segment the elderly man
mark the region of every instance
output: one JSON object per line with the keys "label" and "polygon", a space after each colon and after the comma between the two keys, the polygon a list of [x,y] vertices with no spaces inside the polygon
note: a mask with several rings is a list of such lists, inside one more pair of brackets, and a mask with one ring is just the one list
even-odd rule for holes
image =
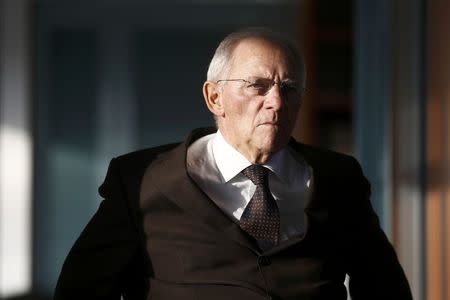
{"label": "elderly man", "polygon": [[217,129],[198,129],[193,131],[184,143],[167,145],[132,153],[112,160],[100,193],[105,199],[67,257],[55,293],[55,299],[121,299],[152,299],[156,300],[191,299],[242,299],[251,300],[274,299],[347,299],[347,290],[343,282],[347,273],[350,279],[349,288],[352,299],[387,299],[406,300],[412,298],[407,281],[393,249],[380,227],[369,200],[370,189],[358,163],[351,157],[298,143],[291,136],[301,102],[305,79],[303,60],[292,44],[281,36],[268,30],[253,28],[232,33],[221,42],[211,62],[203,89],[206,105],[215,117]]}

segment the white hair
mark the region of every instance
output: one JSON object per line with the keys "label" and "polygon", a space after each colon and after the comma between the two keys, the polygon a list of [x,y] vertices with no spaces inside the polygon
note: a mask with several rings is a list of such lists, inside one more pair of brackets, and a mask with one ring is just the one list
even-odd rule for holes
{"label": "white hair", "polygon": [[266,40],[282,47],[291,58],[299,80],[302,82],[303,88],[305,84],[306,74],[303,56],[294,43],[290,39],[279,33],[267,28],[261,27],[250,27],[233,32],[224,38],[216,49],[215,53],[210,62],[207,74],[207,80],[215,82],[222,79],[226,79],[227,75],[230,70],[234,50],[240,42],[247,39],[256,38]]}

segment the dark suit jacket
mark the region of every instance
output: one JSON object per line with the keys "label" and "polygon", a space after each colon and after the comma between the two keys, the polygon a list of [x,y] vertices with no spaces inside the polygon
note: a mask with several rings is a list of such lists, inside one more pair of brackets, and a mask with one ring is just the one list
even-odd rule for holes
{"label": "dark suit jacket", "polygon": [[291,141],[290,146],[306,159],[314,171],[313,195],[305,207],[306,231],[304,236],[291,239],[266,252],[261,251],[254,240],[239,228],[238,224],[229,218],[195,185],[186,172],[186,148],[191,142],[211,131],[202,129],[193,132],[184,144],[168,145],[136,152],[112,160],[105,181],[98,191],[105,199],[71,250],[64,264],[55,292],[55,299],[120,299],[121,293],[125,299],[149,299],[162,300],[185,299],[253,299],[346,299],[346,290],[343,284],[346,272],[350,277],[350,289],[353,300],[366,299],[412,299],[407,281],[393,249],[380,227],[369,200],[370,188],[357,161],[348,156]]}

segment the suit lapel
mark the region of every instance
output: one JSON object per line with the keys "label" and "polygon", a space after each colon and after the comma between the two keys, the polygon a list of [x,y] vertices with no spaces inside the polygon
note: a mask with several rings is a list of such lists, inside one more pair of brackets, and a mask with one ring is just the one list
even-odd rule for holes
{"label": "suit lapel", "polygon": [[293,147],[300,153],[311,168],[313,173],[312,193],[305,205],[306,225],[306,232],[305,237],[312,232],[310,227],[312,224],[323,223],[329,219],[329,207],[325,205],[326,201],[322,197],[329,197],[325,195],[328,185],[326,175],[324,175],[323,161],[323,157],[317,154],[317,150],[303,144],[295,142]]}
{"label": "suit lapel", "polygon": [[151,184],[157,188],[161,193],[187,213],[203,221],[220,232],[224,233],[234,241],[251,249],[255,252],[260,252],[256,242],[251,239],[240,229],[239,225],[222,212],[214,203],[196,184],[189,176],[186,169],[186,155],[187,147],[194,141],[207,134],[215,132],[214,129],[204,129],[200,130],[195,130],[188,138],[185,143],[181,144],[171,151],[163,154],[150,166],[148,172],[149,180],[146,180],[145,184]]}

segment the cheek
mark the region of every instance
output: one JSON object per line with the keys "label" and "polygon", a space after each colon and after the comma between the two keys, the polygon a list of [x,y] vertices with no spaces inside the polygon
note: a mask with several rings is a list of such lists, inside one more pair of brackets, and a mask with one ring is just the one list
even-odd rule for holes
{"label": "cheek", "polygon": [[246,126],[251,125],[252,116],[256,115],[248,104],[248,99],[234,99],[232,103],[228,103],[228,105],[225,109],[226,116],[231,121],[235,122],[234,126]]}
{"label": "cheek", "polygon": [[293,105],[288,108],[289,121],[291,124],[291,126],[294,126],[296,122],[297,117],[298,117],[300,105],[298,104],[294,105]]}

